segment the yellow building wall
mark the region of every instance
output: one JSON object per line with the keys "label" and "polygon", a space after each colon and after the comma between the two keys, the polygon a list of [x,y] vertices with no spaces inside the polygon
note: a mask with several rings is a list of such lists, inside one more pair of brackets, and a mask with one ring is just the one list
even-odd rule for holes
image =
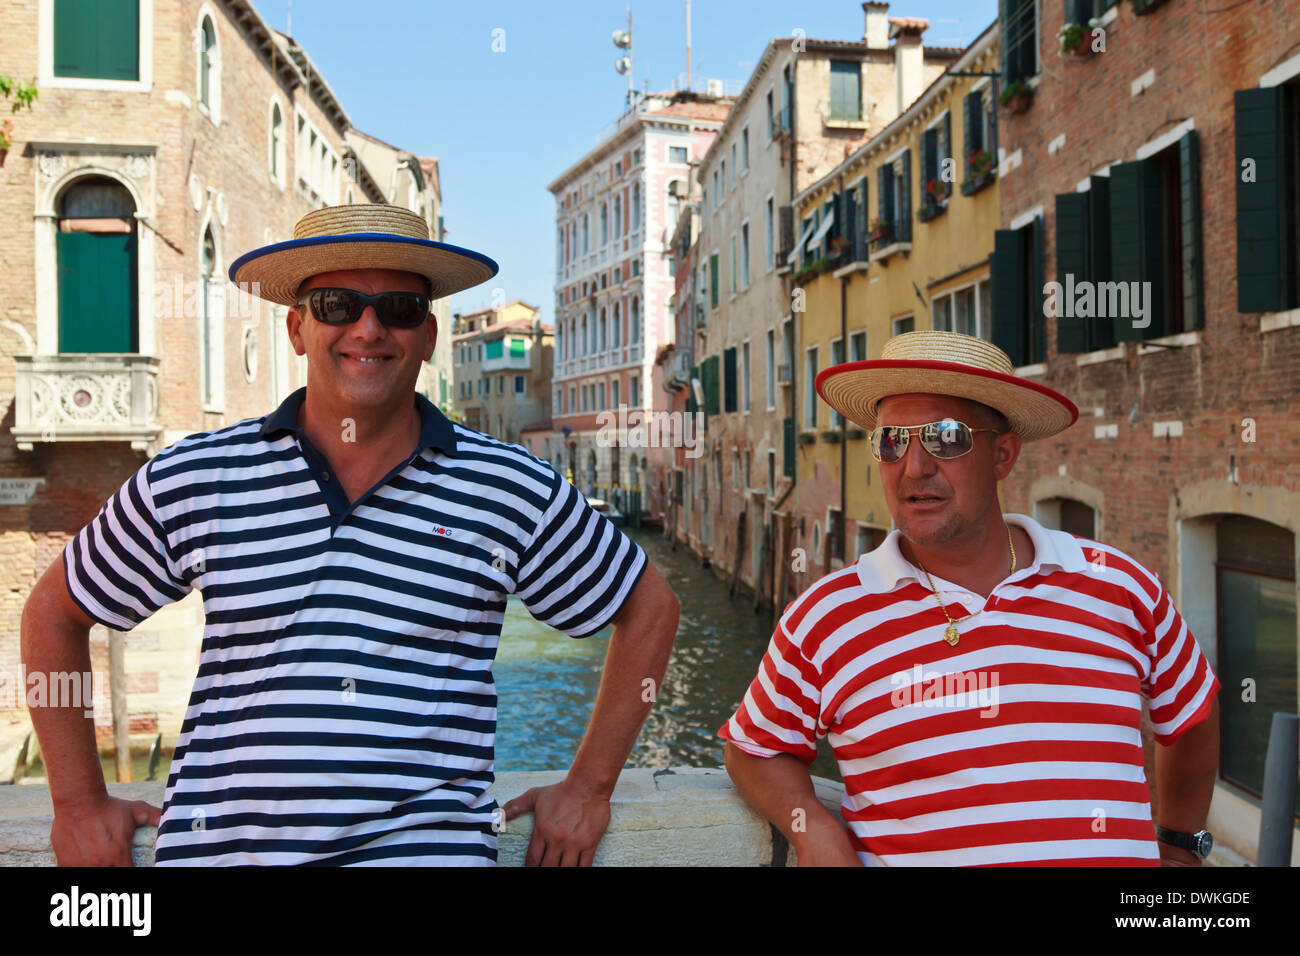
{"label": "yellow building wall", "polygon": [[[911,248],[871,262],[868,267],[839,278],[828,272],[808,281],[804,287],[805,307],[801,320],[797,381],[800,389],[796,434],[805,436],[804,395],[807,384],[806,348],[818,346],[818,372],[830,365],[831,343],[841,335],[840,286],[848,281],[845,310],[847,334],[867,330],[867,359],[879,358],[897,320],[911,316],[916,330],[931,329],[933,298],[989,277],[989,260],[1001,214],[996,180],[970,195],[961,193],[961,181],[966,178],[963,102],[977,78],[951,78],[946,89],[922,108],[912,108],[900,128],[878,138],[815,185],[795,208],[795,223],[866,173],[868,185],[868,221],[880,215],[877,168],[904,148],[912,149],[910,176],[912,227]],[[830,426],[830,409],[819,397],[815,442],[798,445],[797,515],[802,513],[809,525],[819,516],[824,527],[826,507],[838,505],[842,446],[821,436]],[[887,531],[892,523],[868,440],[850,438],[845,444],[846,559],[856,559],[855,532],[859,525]],[[956,161],[955,178],[945,212],[924,223],[916,216],[921,204],[920,166],[922,133],[947,110],[952,114],[950,154]],[[979,62],[966,68],[973,72],[997,69],[997,44]],[[851,357],[846,341],[844,357]]]}

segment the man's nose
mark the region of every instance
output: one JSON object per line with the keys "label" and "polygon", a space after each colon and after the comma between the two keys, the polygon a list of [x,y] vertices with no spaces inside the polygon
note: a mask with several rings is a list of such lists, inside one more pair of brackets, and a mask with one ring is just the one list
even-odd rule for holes
{"label": "man's nose", "polygon": [[932,455],[923,448],[918,437],[914,434],[909,437],[903,460],[904,474],[908,479],[925,478],[934,474],[937,469],[937,465]]}
{"label": "man's nose", "polygon": [[386,328],[378,318],[376,311],[373,306],[367,305],[350,331],[351,337],[368,341],[372,341],[382,338],[386,335]]}

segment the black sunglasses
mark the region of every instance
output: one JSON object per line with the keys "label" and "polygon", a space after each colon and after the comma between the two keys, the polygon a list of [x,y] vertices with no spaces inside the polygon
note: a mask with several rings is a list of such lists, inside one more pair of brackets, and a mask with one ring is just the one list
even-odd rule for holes
{"label": "black sunglasses", "polygon": [[339,325],[356,322],[368,306],[373,306],[378,318],[384,326],[407,329],[416,328],[424,322],[429,313],[430,299],[426,294],[414,292],[385,292],[377,294],[368,294],[345,288],[322,287],[310,290],[305,298],[299,301],[298,306],[309,305],[316,319],[326,324]]}

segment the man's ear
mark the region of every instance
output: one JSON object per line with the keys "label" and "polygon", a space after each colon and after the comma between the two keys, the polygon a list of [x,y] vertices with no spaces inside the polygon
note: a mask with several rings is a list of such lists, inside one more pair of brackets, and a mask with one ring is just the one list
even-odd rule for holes
{"label": "man's ear", "polygon": [[300,310],[297,306],[290,306],[286,318],[286,327],[288,335],[297,355],[302,356],[307,352],[301,329],[303,319]]}
{"label": "man's ear", "polygon": [[1002,481],[1009,475],[1018,457],[1022,447],[1022,439],[1020,435],[1014,432],[1008,432],[995,436],[994,463],[994,473],[996,481]]}
{"label": "man's ear", "polygon": [[430,361],[436,347],[438,331],[436,316],[431,313],[428,320],[430,329],[426,347],[422,359],[426,362]]}

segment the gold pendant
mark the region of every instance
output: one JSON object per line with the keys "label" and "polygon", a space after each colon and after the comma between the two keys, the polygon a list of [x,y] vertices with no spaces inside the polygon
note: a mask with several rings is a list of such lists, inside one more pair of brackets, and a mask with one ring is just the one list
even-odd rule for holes
{"label": "gold pendant", "polygon": [[954,625],[950,623],[947,627],[944,633],[944,640],[951,646],[956,646],[959,640],[959,633]]}

